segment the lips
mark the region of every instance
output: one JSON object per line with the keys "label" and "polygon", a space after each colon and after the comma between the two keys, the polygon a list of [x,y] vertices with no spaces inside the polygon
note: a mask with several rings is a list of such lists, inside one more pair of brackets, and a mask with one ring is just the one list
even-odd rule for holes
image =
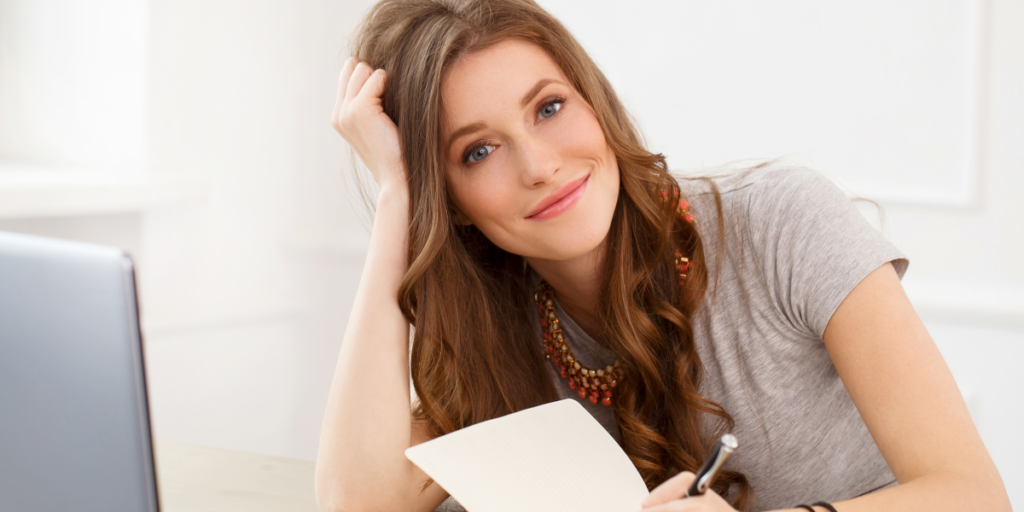
{"label": "lips", "polygon": [[558,190],[542,200],[525,218],[532,220],[546,220],[557,216],[574,206],[583,195],[587,187],[590,175],[588,174],[564,185]]}

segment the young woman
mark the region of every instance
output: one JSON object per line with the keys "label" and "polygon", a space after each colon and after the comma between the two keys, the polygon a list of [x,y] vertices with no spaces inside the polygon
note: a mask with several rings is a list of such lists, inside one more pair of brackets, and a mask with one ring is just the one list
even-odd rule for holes
{"label": "young woman", "polygon": [[[619,442],[654,492],[641,506],[650,512],[692,510],[943,511],[1010,510],[1007,494],[944,362],[899,285],[908,260],[871,228],[833,185],[811,171],[767,165],[724,178],[678,181],[669,174],[663,157],[647,151],[606,79],[566,29],[530,0],[383,0],[369,14],[355,43],[355,56],[343,66],[332,124],[360,156],[380,186],[368,257],[342,346],[322,430],[316,480],[321,510],[433,510],[448,494],[404,457],[405,448],[469,425],[563,397],[577,397]],[[715,438],[729,429],[744,443],[713,492],[698,498],[680,499]],[[418,400],[410,399],[410,374]]]}

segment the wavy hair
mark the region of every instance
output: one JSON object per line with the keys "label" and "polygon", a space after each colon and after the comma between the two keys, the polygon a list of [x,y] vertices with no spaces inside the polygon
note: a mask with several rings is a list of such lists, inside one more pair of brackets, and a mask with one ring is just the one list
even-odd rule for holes
{"label": "wavy hair", "polygon": [[[732,418],[717,404],[698,396],[703,369],[695,345],[690,318],[706,291],[708,275],[701,238],[694,225],[678,219],[673,201],[664,201],[661,194],[677,187],[662,155],[649,152],[606,78],[566,28],[531,0],[382,0],[367,14],[353,44],[354,56],[387,72],[388,82],[382,100],[384,109],[398,127],[410,192],[409,267],[399,289],[398,303],[414,330],[411,352],[411,373],[418,400],[414,406],[414,421],[425,422],[432,437],[557,399],[535,331],[529,271],[523,258],[498,248],[474,227],[453,223],[441,151],[443,112],[441,89],[446,67],[461,56],[514,37],[530,41],[547,52],[594,111],[617,158],[620,174],[620,192],[607,240],[607,253],[601,275],[601,317],[606,319],[607,343],[626,373],[613,406],[622,437],[622,446],[650,489],[682,470],[696,471],[721,432],[732,427]],[[714,489],[743,511],[752,501],[752,490],[742,473],[724,472]],[[680,288],[672,260],[676,249],[690,256],[691,265],[685,286]],[[720,218],[722,204],[715,189]]]}

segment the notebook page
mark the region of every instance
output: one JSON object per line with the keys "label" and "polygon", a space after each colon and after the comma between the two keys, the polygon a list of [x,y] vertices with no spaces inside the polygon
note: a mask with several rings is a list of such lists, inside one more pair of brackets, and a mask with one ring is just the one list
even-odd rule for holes
{"label": "notebook page", "polygon": [[644,482],[626,455],[604,428],[577,401],[566,399],[546,404],[472,426],[407,449],[406,456],[446,490],[470,512],[520,512],[524,511],[595,512],[637,512],[648,491]]}

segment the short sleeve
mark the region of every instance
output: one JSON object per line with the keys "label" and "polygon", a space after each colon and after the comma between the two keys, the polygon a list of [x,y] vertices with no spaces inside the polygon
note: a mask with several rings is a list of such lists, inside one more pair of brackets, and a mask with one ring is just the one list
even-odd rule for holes
{"label": "short sleeve", "polygon": [[770,299],[786,321],[797,330],[820,338],[834,312],[849,293],[863,278],[886,262],[892,262],[901,280],[909,264],[907,258],[862,216],[850,200],[836,185],[819,173],[806,169],[765,169],[751,188],[747,206],[748,228],[755,259],[760,266]]}

